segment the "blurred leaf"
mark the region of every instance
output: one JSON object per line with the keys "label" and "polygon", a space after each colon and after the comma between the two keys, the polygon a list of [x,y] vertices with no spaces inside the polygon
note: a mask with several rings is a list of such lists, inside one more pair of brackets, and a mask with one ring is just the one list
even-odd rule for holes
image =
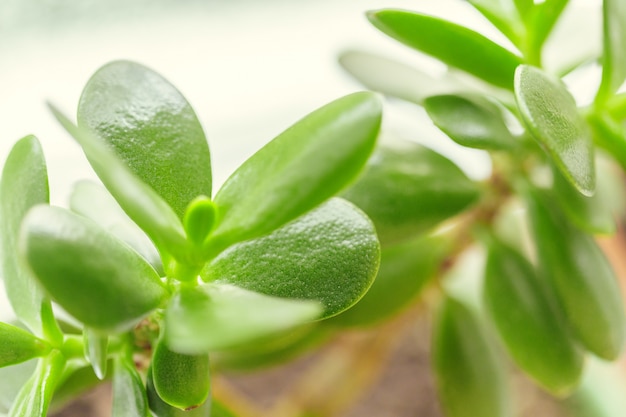
{"label": "blurred leaf", "polygon": [[459,302],[451,298],[446,298],[438,314],[434,329],[432,355],[437,390],[442,407],[447,417],[503,417],[510,416],[507,387],[504,372],[504,366],[498,361],[486,336],[477,319],[469,309]]}
{"label": "blurred leaf", "polygon": [[49,352],[51,348],[49,344],[26,331],[12,325],[0,322],[0,367],[3,367],[20,363],[39,356],[44,356]]}
{"label": "blurred leaf", "polygon": [[21,389],[13,404],[8,416],[11,417],[45,417],[52,397],[60,376],[65,365],[65,359],[60,351],[53,351],[50,355],[40,360],[34,373],[31,377]]}
{"label": "blurred leaf", "polygon": [[566,179],[583,195],[590,196],[595,192],[595,174],[593,145],[590,132],[584,120],[580,115],[573,98],[560,81],[551,77],[538,68],[523,65],[516,71],[515,92],[519,109],[526,126],[551,157]]}
{"label": "blurred leaf", "polygon": [[546,0],[535,5],[527,16],[527,31],[528,41],[531,50],[540,53],[545,42],[568,3],[569,0]]}
{"label": "blurred leaf", "polygon": [[312,301],[284,299],[260,294],[230,285],[209,284],[204,286],[180,290],[172,299],[166,311],[165,328],[167,342],[173,350],[186,353],[197,353],[229,349],[252,341],[260,337],[272,335],[280,331],[317,319],[323,311],[319,303]]}
{"label": "blurred leaf", "polygon": [[615,93],[622,84],[626,78],[626,51],[623,49],[626,44],[626,3],[622,0],[603,0],[603,36],[602,79],[599,94],[609,96]]}
{"label": "blurred leaf", "polygon": [[[208,354],[188,355],[171,351],[163,338],[157,344],[153,354],[152,363],[152,376],[155,389],[160,398],[168,404],[182,410],[187,410],[197,408],[209,400],[210,390],[210,377],[209,358]],[[206,327],[203,332],[211,332],[211,327]]]}
{"label": "blurred leaf", "polygon": [[94,221],[107,231],[130,246],[152,265],[159,275],[164,275],[162,261],[154,245],[141,229],[131,220],[105,188],[98,184],[87,180],[82,180],[75,184],[70,197],[70,206],[71,210]]}
{"label": "blurred leaf", "polygon": [[[59,410],[65,407],[72,401],[83,395],[103,382],[96,376],[92,367],[84,361],[78,360],[72,360],[67,363],[56,389],[50,407],[53,410]],[[107,370],[113,368],[111,359],[107,366]],[[109,371],[106,378],[111,376]]]}
{"label": "blurred leaf", "polygon": [[160,250],[165,250],[180,259],[184,259],[187,255],[184,229],[180,220],[170,206],[152,189],[135,176],[127,166],[98,138],[85,129],[76,126],[53,106],[50,107],[54,115],[61,124],[74,138],[80,145],[95,172],[112,195],[130,218],[150,237]]}
{"label": "blurred leaf", "polygon": [[219,401],[215,399],[213,399],[211,409],[211,417],[237,417],[235,413],[234,413],[229,409],[222,403]]}
{"label": "blurred leaf", "polygon": [[262,148],[235,171],[220,190],[214,200],[218,207],[218,223],[209,241],[211,254],[216,254],[233,243],[264,235],[312,209],[345,187],[361,170],[374,147],[381,121],[382,102],[374,93],[362,92],[349,95],[326,105],[305,117]]}
{"label": "blurred leaf", "polygon": [[333,198],[321,206],[264,237],[240,243],[231,247],[211,262],[202,272],[202,278],[206,281],[215,281],[220,284],[229,283],[249,290],[276,297],[320,301],[324,307],[323,318],[333,316],[355,304],[369,288],[376,274],[379,265],[380,249],[373,225],[362,212],[345,200]]}
{"label": "blurred leaf", "polygon": [[36,369],[38,361],[37,358],[29,361],[7,367],[0,368],[0,413],[7,414],[16,398],[22,386],[24,386]]}
{"label": "blurred leaf", "polygon": [[181,220],[188,204],[199,195],[211,196],[211,164],[209,148],[201,125],[190,105],[175,87],[157,73],[137,63],[126,61],[114,61],[102,67],[93,75],[84,88],[78,107],[78,125],[91,129],[112,146],[118,156],[141,181],[153,188],[172,208]]}
{"label": "blurred leaf", "polygon": [[420,236],[415,239],[383,249],[381,253],[381,264],[376,278],[372,286],[361,300],[357,304],[341,314],[330,319],[326,323],[342,327],[363,326],[371,326],[386,320],[406,307],[421,291],[428,282],[435,274],[449,252],[450,241],[442,236]]}
{"label": "blurred leaf", "polygon": [[437,153],[416,143],[403,140],[381,141],[369,161],[365,171],[354,185],[341,195],[362,209],[374,222],[381,244],[385,246],[406,240],[432,228],[441,222],[461,212],[478,198],[478,188],[454,163]]}
{"label": "blurred leaf", "polygon": [[592,130],[595,143],[609,152],[614,159],[620,164],[623,170],[626,170],[626,130],[623,125],[615,120],[607,114],[601,114],[595,112],[589,115],[587,119]]}
{"label": "blurred leaf", "polygon": [[201,246],[213,228],[217,214],[217,208],[213,202],[207,197],[203,196],[199,196],[190,203],[185,212],[183,224],[189,240],[195,244]]}
{"label": "blurred leaf", "polygon": [[521,369],[526,372],[543,387],[555,395],[563,395],[569,393],[577,384],[581,376],[583,364],[583,354],[570,337],[568,331],[555,307],[554,296],[545,282],[541,280],[531,264],[514,250],[492,238],[489,242],[485,277],[484,298],[499,333],[509,353]]}
{"label": "blurred leaf", "polygon": [[553,203],[553,197],[538,190],[528,190],[528,206],[539,259],[542,270],[554,289],[576,338],[589,350],[601,358],[612,360],[618,357],[623,347],[626,327],[624,308],[616,278],[607,259],[591,236],[574,228]]}
{"label": "blurred leaf", "polygon": [[152,368],[150,368],[146,380],[146,387],[149,406],[156,417],[213,417],[211,411],[211,400],[210,398],[199,407],[190,410],[184,411],[178,408],[172,406],[163,401],[156,392],[153,381]]}
{"label": "blurred leaf", "polygon": [[464,27],[438,18],[413,12],[387,9],[369,12],[368,17],[373,25],[386,34],[399,41],[411,47],[434,57],[449,65],[463,70],[496,86],[512,90],[515,68],[523,62],[519,57],[480,34]]}
{"label": "blurred leaf", "polygon": [[440,95],[428,97],[424,102],[424,106],[434,124],[453,140],[463,146],[472,148],[496,150],[512,150],[517,146],[516,141],[504,122],[502,112],[497,105],[478,95]]}
{"label": "blurred leaf", "polygon": [[502,2],[499,0],[468,0],[469,3],[477,10],[514,44],[519,47],[522,33],[524,28],[516,11],[509,2]]}
{"label": "blurred leaf", "polygon": [[148,407],[148,401],[145,388],[140,376],[137,371],[132,360],[121,355],[116,355],[114,362],[114,372],[112,386],[113,395],[112,416],[117,417],[152,417]]}
{"label": "blurred leaf", "polygon": [[520,16],[524,19],[526,18],[533,9],[535,5],[533,0],[514,0],[514,3],[517,10]]}
{"label": "blurred leaf", "polygon": [[97,377],[101,380],[105,377],[107,370],[108,337],[100,334],[88,328],[84,329],[84,344],[85,356],[91,365]]}
{"label": "blurred leaf", "polygon": [[54,300],[58,302],[66,311],[86,325],[100,331],[114,332],[129,329],[146,314],[161,305],[167,295],[166,290],[152,267],[132,249],[101,229],[96,223],[61,208],[38,206],[30,211],[26,217],[22,228],[21,245],[26,260],[39,281]]}
{"label": "blurred leaf", "polygon": [[34,205],[48,202],[49,197],[46,167],[43,152],[39,141],[33,136],[27,136],[16,143],[7,158],[3,169],[0,184],[0,233],[2,273],[7,296],[18,319],[28,326],[33,333],[39,336],[44,336],[42,321],[43,304],[48,303],[45,296],[27,270],[20,265],[17,249],[17,242],[20,225],[25,214]]}

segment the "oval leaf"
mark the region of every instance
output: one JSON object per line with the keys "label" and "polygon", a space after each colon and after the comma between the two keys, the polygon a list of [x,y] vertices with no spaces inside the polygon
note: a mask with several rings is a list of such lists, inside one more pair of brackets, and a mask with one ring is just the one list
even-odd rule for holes
{"label": "oval leaf", "polygon": [[32,209],[25,218],[21,238],[21,246],[27,262],[39,281],[51,296],[56,301],[69,313],[86,325],[100,331],[120,331],[129,329],[145,315],[162,304],[168,293],[153,268],[132,249],[103,230],[94,222],[60,208],[39,206]]}
{"label": "oval leaf", "polygon": [[145,388],[140,375],[135,368],[134,363],[123,355],[116,355],[114,362],[114,370],[112,386],[113,398],[112,415],[116,417],[151,417],[148,405],[148,401]]}
{"label": "oval leaf", "polygon": [[51,348],[48,343],[34,336],[30,333],[17,327],[4,323],[0,323],[0,367],[12,365],[20,363],[39,356],[44,356],[49,352]]}
{"label": "oval leaf", "polygon": [[516,98],[521,115],[527,128],[548,153],[562,173],[582,195],[590,196],[595,192],[595,180],[594,151],[590,130],[578,112],[575,101],[560,80],[552,78],[538,68],[522,65],[516,70],[515,85]]}
{"label": "oval leaf", "polygon": [[369,12],[368,17],[372,24],[389,36],[413,48],[432,56],[453,67],[463,70],[496,86],[512,90],[515,69],[522,61],[519,57],[480,34],[464,27],[439,18],[414,12],[389,9]]}
{"label": "oval leaf", "polygon": [[402,140],[381,141],[369,161],[365,171],[355,184],[341,195],[356,205],[366,213],[374,223],[380,240],[383,246],[393,244],[413,237],[432,228],[441,222],[459,213],[478,198],[478,189],[454,163],[434,151],[413,142]]}
{"label": "oval leaf", "polygon": [[186,411],[172,406],[163,401],[159,396],[155,388],[153,378],[153,371],[150,367],[146,379],[146,387],[149,406],[156,417],[212,417],[211,404],[212,402],[210,398],[199,407]]}
{"label": "oval leaf", "polygon": [[510,150],[516,148],[516,141],[504,122],[501,111],[497,105],[478,95],[440,95],[427,98],[424,102],[424,106],[434,124],[453,140],[460,145],[472,148],[495,150]]}
{"label": "oval leaf", "polygon": [[546,276],[553,287],[577,339],[589,350],[601,358],[612,360],[617,358],[624,344],[626,321],[623,304],[615,276],[608,261],[592,237],[574,228],[552,202],[551,196],[536,190],[529,191],[528,205],[540,264]]}
{"label": "oval leaf", "polygon": [[266,234],[312,209],[345,187],[361,170],[374,147],[381,121],[381,101],[374,93],[360,92],[341,98],[313,112],[284,132],[260,150],[237,169],[220,190],[214,200],[218,207],[218,223],[210,241],[212,254],[218,253],[230,244]]}
{"label": "oval leaf", "polygon": [[380,254],[380,249],[373,226],[363,213],[345,200],[334,198],[323,205],[264,237],[234,245],[211,262],[202,272],[202,278],[207,281],[232,284],[253,291],[277,297],[320,301],[324,307],[323,318],[333,316],[355,304],[369,288],[377,272]]}
{"label": "oval leaf", "polygon": [[610,95],[616,92],[623,83],[626,78],[626,52],[623,47],[626,43],[626,4],[620,0],[603,0],[603,38],[602,77],[601,94]]}
{"label": "oval leaf", "polygon": [[33,136],[27,136],[16,143],[8,156],[3,169],[0,184],[0,235],[2,275],[7,296],[16,315],[36,335],[43,336],[42,313],[44,303],[48,303],[44,294],[28,271],[21,267],[17,251],[17,242],[20,226],[24,216],[29,209],[36,204],[47,203],[49,198],[48,181],[44,155],[39,141]]}
{"label": "oval leaf", "polygon": [[556,395],[568,394],[577,384],[581,376],[583,363],[583,354],[575,345],[561,319],[550,289],[540,278],[530,263],[514,250],[492,238],[489,243],[485,277],[484,298],[499,333],[509,353],[520,368],[526,372],[543,387]]}
{"label": "oval leaf", "polygon": [[451,417],[501,417],[510,415],[503,364],[497,361],[491,346],[486,339],[486,335],[473,313],[461,303],[448,297],[444,302],[438,314],[434,329],[433,342],[433,363],[438,394],[446,416]]}
{"label": "oval leaf", "polygon": [[209,149],[202,127],[190,105],[174,86],[157,73],[137,63],[126,61],[114,61],[100,68],[86,84],[80,99],[77,116],[79,126],[88,127],[112,146],[118,156],[138,178],[151,187],[169,204],[181,219],[188,204],[199,195],[211,196],[211,163]]}
{"label": "oval leaf", "polygon": [[166,336],[169,346],[178,352],[195,353],[223,350],[239,346],[264,336],[274,335],[278,332],[317,319],[323,310],[318,302],[299,300],[289,300],[260,294],[230,285],[207,285],[191,289],[183,289],[173,297],[166,311]]}

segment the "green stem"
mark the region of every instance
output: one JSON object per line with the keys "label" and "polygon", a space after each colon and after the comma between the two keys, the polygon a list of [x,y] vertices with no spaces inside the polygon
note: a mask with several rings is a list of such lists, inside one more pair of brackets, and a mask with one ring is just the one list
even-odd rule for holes
{"label": "green stem", "polygon": [[605,103],[603,107],[615,120],[622,120],[626,119],[626,93],[621,93],[611,96]]}

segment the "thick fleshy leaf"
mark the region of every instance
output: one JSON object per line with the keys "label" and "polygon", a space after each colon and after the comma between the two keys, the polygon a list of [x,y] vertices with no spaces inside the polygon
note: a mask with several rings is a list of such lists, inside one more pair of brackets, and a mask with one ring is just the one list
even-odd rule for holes
{"label": "thick fleshy leaf", "polygon": [[49,344],[24,330],[6,323],[0,323],[0,367],[17,364],[39,356],[43,356],[47,354],[51,348]]}
{"label": "thick fleshy leaf", "polygon": [[5,162],[0,183],[0,243],[2,247],[0,251],[2,271],[5,289],[13,310],[18,318],[29,327],[32,332],[39,336],[43,336],[42,315],[43,304],[47,303],[45,296],[28,271],[20,265],[17,249],[17,242],[20,225],[25,214],[34,205],[48,202],[49,197],[47,173],[42,149],[38,140],[33,136],[27,136],[16,143]]}
{"label": "thick fleshy leaf", "polygon": [[48,408],[56,387],[58,383],[65,365],[65,358],[59,351],[55,351],[45,358],[40,359],[34,373],[31,377],[21,389],[8,415],[10,417],[46,417]]}
{"label": "thick fleshy leaf", "polygon": [[438,395],[446,417],[505,417],[510,416],[508,393],[503,364],[497,359],[484,331],[473,312],[458,301],[448,297],[441,307],[434,327],[433,344],[433,364]]}
{"label": "thick fleshy leaf", "polygon": [[616,92],[626,78],[626,51],[623,49],[626,44],[626,4],[620,0],[605,0],[602,2],[603,8],[603,36],[602,77],[602,82],[599,93],[608,96]]}
{"label": "thick fleshy leaf", "polygon": [[159,249],[172,254],[180,260],[187,256],[185,235],[182,223],[178,216],[163,198],[136,176],[130,170],[103,141],[86,129],[76,126],[52,105],[50,107],[55,117],[80,145],[95,172],[112,195],[130,218],[153,240]]}
{"label": "thick fleshy leaf", "polygon": [[460,145],[472,148],[496,150],[510,150],[516,147],[516,141],[504,122],[502,112],[495,104],[479,95],[441,95],[428,97],[424,102],[424,106],[435,125]]}
{"label": "thick fleshy leaf", "polygon": [[266,234],[312,209],[345,187],[360,171],[374,148],[381,121],[381,102],[379,97],[368,91],[345,96],[313,112],[288,129],[256,153],[237,169],[220,190],[214,200],[218,207],[218,223],[209,241],[211,254],[218,253],[230,244]]}
{"label": "thick fleshy leaf", "polygon": [[509,353],[521,369],[526,372],[542,386],[554,394],[561,395],[569,393],[577,384],[581,376],[583,364],[583,352],[576,346],[563,322],[551,289],[540,277],[529,262],[513,249],[494,239],[490,239],[488,245],[488,253],[485,276],[484,298],[499,333]]}
{"label": "thick fleshy leaf", "polygon": [[229,283],[253,291],[277,297],[320,301],[324,307],[323,318],[333,316],[355,304],[369,288],[377,272],[380,254],[380,249],[373,225],[362,212],[345,200],[334,198],[318,208],[291,222],[267,236],[234,245],[211,262],[202,272],[202,278],[206,281],[215,281],[219,283]]}
{"label": "thick fleshy leaf", "polygon": [[37,206],[30,211],[24,220],[20,244],[26,260],[39,281],[53,299],[59,303],[65,310],[87,326],[100,331],[119,331],[129,329],[145,315],[162,304],[167,296],[167,291],[152,267],[132,249],[99,227],[95,222],[60,208],[44,206]]}
{"label": "thick fleshy leaf", "polygon": [[432,278],[447,255],[450,242],[442,237],[421,236],[416,239],[383,249],[381,253],[381,263],[378,274],[371,287],[365,295],[356,305],[339,315],[328,320],[327,324],[350,327],[375,325],[399,312],[414,300],[428,282]]}
{"label": "thick fleshy leaf", "polygon": [[104,229],[130,246],[149,262],[160,275],[164,275],[162,262],[158,252],[154,245],[146,235],[128,216],[104,187],[94,182],[84,180],[76,183],[72,189],[69,205],[72,211],[88,218],[99,224]]}
{"label": "thick fleshy leaf", "polygon": [[595,192],[595,173],[593,143],[590,131],[584,120],[579,113],[574,100],[560,80],[553,78],[538,68],[522,65],[516,70],[515,87],[516,98],[521,115],[528,129],[547,152],[568,181],[583,195],[590,196]]}
{"label": "thick fleshy leaf", "polygon": [[538,190],[529,190],[528,203],[538,256],[542,270],[554,289],[576,338],[581,342],[583,346],[601,358],[612,360],[618,357],[624,344],[626,325],[623,302],[621,298],[615,275],[607,259],[591,236],[573,227],[564,215],[552,202],[551,196]]}
{"label": "thick fleshy leaf", "polygon": [[85,357],[91,365],[96,375],[100,380],[104,379],[107,372],[108,352],[108,336],[100,334],[88,328],[84,329],[84,345]]}
{"label": "thick fleshy leaf", "polygon": [[391,37],[409,46],[434,57],[449,65],[463,70],[496,86],[512,90],[515,69],[522,61],[519,57],[480,34],[469,29],[442,19],[414,12],[388,9],[369,12],[368,17],[374,26]]}
{"label": "thick fleshy leaf", "polygon": [[[209,357],[207,353],[190,355],[173,352],[167,345],[163,338],[157,343],[152,360],[152,376],[155,389],[160,398],[168,404],[182,410],[187,410],[199,407],[208,400],[210,393],[210,378]],[[203,331],[211,331],[209,328]]]}
{"label": "thick fleshy leaf", "polygon": [[146,380],[146,386],[148,401],[150,409],[156,417],[213,417],[211,411],[211,404],[212,402],[210,398],[199,407],[185,411],[168,404],[161,399],[156,391],[154,384],[152,372],[154,371],[150,367]]}
{"label": "thick fleshy leaf", "polygon": [[380,240],[383,246],[406,240],[432,228],[441,222],[461,212],[478,198],[478,188],[454,163],[437,153],[416,143],[403,140],[381,141],[369,161],[365,171],[353,186],[341,195],[356,205],[366,213],[374,223]]}
{"label": "thick fleshy leaf", "polygon": [[112,386],[113,396],[112,415],[116,417],[151,417],[148,405],[148,401],[145,388],[141,378],[132,361],[122,355],[117,355],[114,361],[114,370]]}
{"label": "thick fleshy leaf", "polygon": [[273,297],[242,289],[235,286],[211,284],[190,289],[181,289],[172,299],[166,311],[166,336],[169,346],[178,352],[195,353],[223,350],[242,345],[261,337],[273,335],[283,330],[317,319],[322,314],[322,308],[318,302],[305,300],[292,300]]}
{"label": "thick fleshy leaf", "polygon": [[199,246],[201,246],[208,236],[215,224],[215,220],[217,215],[217,208],[213,202],[206,196],[200,196],[193,200],[187,208],[184,217],[183,222],[185,230],[190,241]]}
{"label": "thick fleshy leaf", "polygon": [[190,105],[175,87],[157,73],[139,64],[128,61],[114,61],[100,68],[87,83],[80,99],[77,116],[79,126],[88,127],[112,146],[116,153],[137,177],[154,189],[172,208],[181,220],[188,204],[199,195],[211,196],[211,163],[209,149],[202,127]]}

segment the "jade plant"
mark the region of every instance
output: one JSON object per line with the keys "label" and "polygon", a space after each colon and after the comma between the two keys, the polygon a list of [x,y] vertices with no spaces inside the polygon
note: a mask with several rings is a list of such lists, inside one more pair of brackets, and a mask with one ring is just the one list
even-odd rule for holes
{"label": "jade plant", "polygon": [[201,126],[191,106],[171,84],[152,70],[134,62],[118,61],[103,66],[89,79],[79,100],[76,124],[51,104],[51,112],[81,147],[102,184],[82,180],[75,185],[67,208],[49,205],[47,174],[42,148],[34,135],[18,140],[5,162],[0,185],[2,252],[2,278],[17,322],[0,324],[0,411],[14,417],[46,416],[49,407],[57,407],[105,379],[112,381],[114,416],[232,416],[220,399],[211,400],[211,355],[262,343],[292,329],[339,314],[357,302],[370,287],[379,266],[380,248],[373,224],[359,209],[344,199],[333,197],[357,177],[375,146],[381,120],[381,102],[377,95],[366,91],[345,96],[307,115],[273,140],[242,164],[217,192],[213,193],[210,151]]}

